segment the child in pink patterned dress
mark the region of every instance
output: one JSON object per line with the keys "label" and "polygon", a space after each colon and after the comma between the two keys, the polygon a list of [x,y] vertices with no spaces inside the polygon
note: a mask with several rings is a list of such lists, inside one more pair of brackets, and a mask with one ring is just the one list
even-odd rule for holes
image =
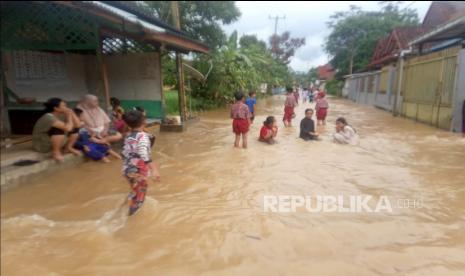
{"label": "child in pink patterned dress", "polygon": [[130,131],[125,139],[122,153],[123,159],[123,173],[129,182],[131,190],[129,197],[129,214],[130,216],[137,212],[144,202],[147,190],[147,181],[149,176],[152,176],[155,180],[159,180],[160,176],[156,164],[152,161],[150,135],[143,131],[145,126],[145,117],[142,112],[136,110],[132,110],[125,113],[123,117],[124,121],[130,129]]}

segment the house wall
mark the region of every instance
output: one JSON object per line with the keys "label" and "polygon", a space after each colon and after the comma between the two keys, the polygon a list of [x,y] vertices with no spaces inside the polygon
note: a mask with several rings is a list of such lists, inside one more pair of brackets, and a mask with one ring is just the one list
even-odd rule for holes
{"label": "house wall", "polygon": [[379,77],[379,84],[378,91],[376,91],[376,96],[374,102],[375,106],[386,110],[392,112],[394,103],[395,95],[397,91],[396,86],[396,80],[397,72],[396,67],[392,65],[389,65],[382,68]]}
{"label": "house wall", "polygon": [[[3,54],[3,65],[6,83],[6,86],[19,97],[34,97],[39,102],[44,102],[51,97],[59,97],[67,101],[78,101],[87,91],[85,79],[85,60],[84,56],[70,53],[56,53],[32,51],[5,51]],[[9,97],[9,102],[15,102],[14,98]]]}
{"label": "house wall", "polygon": [[368,105],[374,105],[375,99],[379,84],[379,73],[368,73],[366,74],[354,75],[347,78],[346,80],[345,89],[349,99],[361,104]]}
{"label": "house wall", "polygon": [[[4,71],[6,88],[15,96],[9,95],[2,104],[2,132],[16,134],[30,134],[35,121],[41,116],[44,108],[42,103],[53,97],[59,97],[66,101],[72,107],[86,94],[95,94],[103,101],[104,96],[100,70],[95,55],[83,55],[59,52],[19,51],[4,51],[2,55],[2,67]],[[164,116],[162,104],[162,87],[160,58],[158,53],[145,53],[114,56],[109,56],[104,59],[107,66],[110,96],[120,98],[125,109],[129,109],[138,106],[142,107],[146,110],[148,118],[160,118]],[[29,104],[18,104],[15,98],[25,98],[27,97],[35,98],[36,102]]]}
{"label": "house wall", "polygon": [[[163,118],[162,101],[162,83],[160,66],[161,66],[159,53],[154,52],[152,53],[137,53],[109,56],[104,56],[104,62],[106,66],[110,97],[115,97],[121,100],[122,104],[125,109],[129,109],[136,106],[141,106],[146,110],[148,117],[155,118]],[[103,95],[103,90],[100,72],[96,65],[96,57],[89,57],[86,62],[87,85],[90,91],[95,91],[96,94]]]}
{"label": "house wall", "polygon": [[452,117],[451,130],[455,132],[459,132],[463,131],[462,126],[463,128],[463,119],[464,121],[462,110],[465,98],[465,49],[463,49],[458,53],[457,75],[456,73],[457,78],[456,82]]}

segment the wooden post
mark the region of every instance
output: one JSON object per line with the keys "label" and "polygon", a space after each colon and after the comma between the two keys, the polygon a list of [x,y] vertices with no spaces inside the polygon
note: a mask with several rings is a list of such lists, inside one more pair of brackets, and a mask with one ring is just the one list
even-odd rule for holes
{"label": "wooden post", "polygon": [[185,91],[184,86],[184,74],[182,66],[182,54],[176,53],[176,64],[177,70],[178,90],[178,94],[179,108],[181,120],[181,122],[185,122],[187,120],[186,107]]}
{"label": "wooden post", "polygon": [[[185,122],[187,119],[187,115],[186,100],[184,84],[184,74],[183,67],[182,54],[176,52],[176,62],[177,74],[178,90],[179,110],[180,114],[181,122]],[[171,5],[172,21],[175,28],[179,30],[181,29],[180,25],[180,21],[178,1],[171,1]]]}
{"label": "wooden post", "polygon": [[7,103],[9,99],[6,93],[7,86],[6,77],[6,71],[10,69],[12,63],[11,59],[7,59],[6,54],[0,51],[0,79],[1,77],[0,86],[0,130],[2,138],[3,138],[11,134],[11,127],[10,120],[8,112]]}
{"label": "wooden post", "polygon": [[104,88],[104,94],[105,102],[107,109],[111,106],[110,101],[109,85],[107,73],[107,68],[102,58],[101,63],[101,67],[102,77]]}
{"label": "wooden post", "polygon": [[163,87],[164,79],[162,67],[162,57],[163,57],[162,53],[164,49],[164,47],[162,44],[159,48],[158,62],[157,65],[160,73],[159,75],[160,77],[161,105],[162,120],[165,116],[166,108],[166,100],[164,91]]}
{"label": "wooden post", "polygon": [[108,79],[107,68],[103,58],[102,44],[103,42],[102,40],[100,31],[98,31],[98,45],[96,53],[97,63],[98,67],[100,70],[101,75],[102,79],[103,89],[105,108],[106,111],[109,111],[111,105],[110,104],[110,94],[109,89],[110,91]]}
{"label": "wooden post", "polygon": [[[5,101],[4,96],[5,98],[3,86],[4,86],[4,79],[3,74],[4,68],[3,64],[0,64],[0,71],[1,69],[0,76],[1,77],[0,84],[0,109],[1,107],[0,114],[0,131],[2,134],[2,139],[5,132],[5,125],[6,125],[4,121],[6,117],[4,114],[5,110],[7,112],[5,109]],[[4,53],[0,53],[2,56],[3,54]]]}

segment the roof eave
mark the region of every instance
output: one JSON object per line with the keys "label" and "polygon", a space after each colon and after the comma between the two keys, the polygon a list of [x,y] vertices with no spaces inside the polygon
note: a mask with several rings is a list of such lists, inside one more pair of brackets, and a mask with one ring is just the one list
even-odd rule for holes
{"label": "roof eave", "polygon": [[[173,32],[163,27],[158,26],[139,18],[135,15],[116,7],[107,4],[101,1],[54,1],[56,3],[82,9],[87,12],[114,22],[117,23],[122,19],[127,24],[131,24],[140,27],[144,33],[144,40],[147,42],[158,43],[166,46],[166,48],[177,50],[184,52],[196,52],[208,54],[209,50],[208,46],[198,41]],[[97,9],[90,9],[87,7],[93,7]]]}
{"label": "roof eave", "polygon": [[456,38],[458,37],[443,38],[439,39],[435,39],[434,37],[443,32],[465,23],[465,16],[464,16],[443,25],[433,30],[422,35],[416,39],[411,41],[408,45],[411,46],[423,43],[431,42],[435,41],[449,39]]}

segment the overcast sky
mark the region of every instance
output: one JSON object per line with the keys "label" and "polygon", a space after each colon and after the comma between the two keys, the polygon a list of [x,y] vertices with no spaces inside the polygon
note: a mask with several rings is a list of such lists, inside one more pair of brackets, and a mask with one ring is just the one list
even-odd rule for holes
{"label": "overcast sky", "polygon": [[[380,8],[377,1],[354,1],[314,2],[280,1],[267,2],[257,1],[237,1],[236,3],[240,10],[242,15],[238,21],[232,24],[224,26],[228,35],[237,30],[239,35],[250,34],[255,34],[258,38],[268,42],[268,39],[274,31],[274,20],[269,19],[269,16],[285,16],[285,20],[279,20],[278,25],[278,34],[286,31],[290,31],[292,37],[306,37],[306,45],[299,49],[290,64],[293,69],[299,71],[306,71],[312,67],[324,64],[328,62],[328,57],[322,47],[325,37],[329,34],[329,30],[326,24],[332,14],[337,11],[344,11],[349,10],[349,5],[356,5],[362,7],[363,10],[379,10]],[[416,9],[421,21],[426,13],[431,1],[405,1],[401,6]]]}

